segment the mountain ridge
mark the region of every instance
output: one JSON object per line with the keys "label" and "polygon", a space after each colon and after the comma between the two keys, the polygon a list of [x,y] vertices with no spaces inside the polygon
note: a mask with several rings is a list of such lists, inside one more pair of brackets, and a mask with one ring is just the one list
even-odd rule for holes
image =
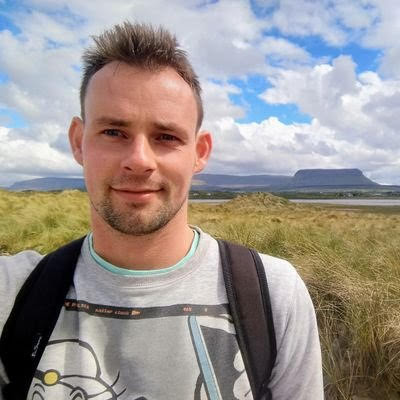
{"label": "mountain ridge", "polygon": [[[211,190],[254,191],[258,190],[263,191],[306,190],[314,189],[319,190],[340,189],[383,188],[388,185],[381,185],[367,178],[360,169],[355,168],[351,169],[300,169],[293,176],[265,174],[255,175],[202,174],[194,175],[191,190]],[[17,191],[32,190],[41,191],[64,190],[71,189],[86,190],[83,178],[68,178],[46,177],[17,182],[7,188],[7,190]]]}
{"label": "mountain ridge", "polygon": [[344,185],[366,185],[379,186],[379,184],[364,176],[361,170],[356,168],[352,169],[302,169],[297,171],[293,177],[291,185],[297,187],[309,186],[311,182],[316,186],[327,186],[329,181],[329,186]]}

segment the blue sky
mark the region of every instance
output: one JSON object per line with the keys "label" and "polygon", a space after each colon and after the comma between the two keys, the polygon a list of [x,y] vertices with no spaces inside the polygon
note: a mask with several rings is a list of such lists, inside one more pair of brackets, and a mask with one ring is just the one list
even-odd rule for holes
{"label": "blue sky", "polygon": [[203,85],[206,116],[203,127],[214,134],[214,153],[206,172],[212,173],[253,174],[265,173],[290,175],[303,168],[361,168],[368,177],[382,183],[400,184],[400,124],[396,117],[400,111],[400,45],[397,39],[400,34],[400,4],[394,0],[245,0],[227,1],[171,0],[166,8],[163,0],[153,0],[146,2],[120,0],[110,1],[19,0],[0,2],[0,185],[7,185],[18,180],[42,176],[81,176],[81,171],[69,153],[66,134],[71,117],[79,113],[78,92],[80,77],[80,56],[83,49],[90,41],[90,36],[126,19],[162,25],[174,32],[183,48],[187,50]]}
{"label": "blue sky", "polygon": [[268,83],[268,79],[260,75],[251,75],[242,80],[237,78],[229,80],[230,83],[241,89],[240,93],[230,95],[230,100],[235,104],[244,108],[245,114],[242,118],[238,118],[237,121],[241,123],[248,123],[255,122],[259,123],[272,116],[277,116],[282,121],[286,123],[299,122],[310,122],[311,118],[307,115],[300,112],[296,104],[289,104],[285,105],[277,104],[267,104],[258,96],[262,93],[269,87],[272,87]]}

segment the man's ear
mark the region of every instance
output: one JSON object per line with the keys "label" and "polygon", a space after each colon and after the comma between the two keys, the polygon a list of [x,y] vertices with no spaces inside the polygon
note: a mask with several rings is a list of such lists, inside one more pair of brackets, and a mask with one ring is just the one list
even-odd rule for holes
{"label": "man's ear", "polygon": [[75,159],[80,165],[83,165],[82,147],[83,135],[83,122],[81,118],[77,117],[73,117],[69,129],[69,140],[72,152]]}
{"label": "man's ear", "polygon": [[196,160],[194,168],[194,173],[198,173],[202,171],[206,165],[211,153],[212,147],[212,137],[210,132],[206,131],[202,131],[197,134],[196,147]]}

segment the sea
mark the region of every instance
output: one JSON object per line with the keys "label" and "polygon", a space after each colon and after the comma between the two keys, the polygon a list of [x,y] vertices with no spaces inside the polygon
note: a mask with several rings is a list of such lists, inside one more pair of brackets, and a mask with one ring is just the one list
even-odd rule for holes
{"label": "sea", "polygon": [[361,206],[400,206],[400,199],[291,199],[290,201],[297,203],[305,203],[326,204],[342,205]]}
{"label": "sea", "polygon": [[[362,206],[400,206],[400,199],[290,199],[291,202],[298,203],[330,204],[337,205]],[[188,202],[193,203],[221,204],[230,200],[228,199],[192,199]]]}

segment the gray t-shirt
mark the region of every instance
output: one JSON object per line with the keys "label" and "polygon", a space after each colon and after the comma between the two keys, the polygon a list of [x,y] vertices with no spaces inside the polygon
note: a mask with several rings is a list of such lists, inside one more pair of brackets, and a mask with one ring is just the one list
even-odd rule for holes
{"label": "gray t-shirt", "polygon": [[[40,362],[28,395],[28,400],[61,399],[119,399],[124,400],[143,399],[182,399],[253,399],[230,315],[220,263],[217,241],[199,229],[200,238],[196,253],[181,267],[171,271],[133,276],[122,276],[111,272],[98,265],[90,254],[88,240],[84,242],[71,288],[52,335]],[[314,310],[306,288],[294,268],[286,261],[261,254],[269,285],[278,352],[270,386],[274,400],[323,400],[321,357]],[[17,293],[29,273],[41,258],[38,253],[26,251],[13,256],[0,258],[0,331],[8,316]],[[8,381],[0,362],[0,383]]]}

